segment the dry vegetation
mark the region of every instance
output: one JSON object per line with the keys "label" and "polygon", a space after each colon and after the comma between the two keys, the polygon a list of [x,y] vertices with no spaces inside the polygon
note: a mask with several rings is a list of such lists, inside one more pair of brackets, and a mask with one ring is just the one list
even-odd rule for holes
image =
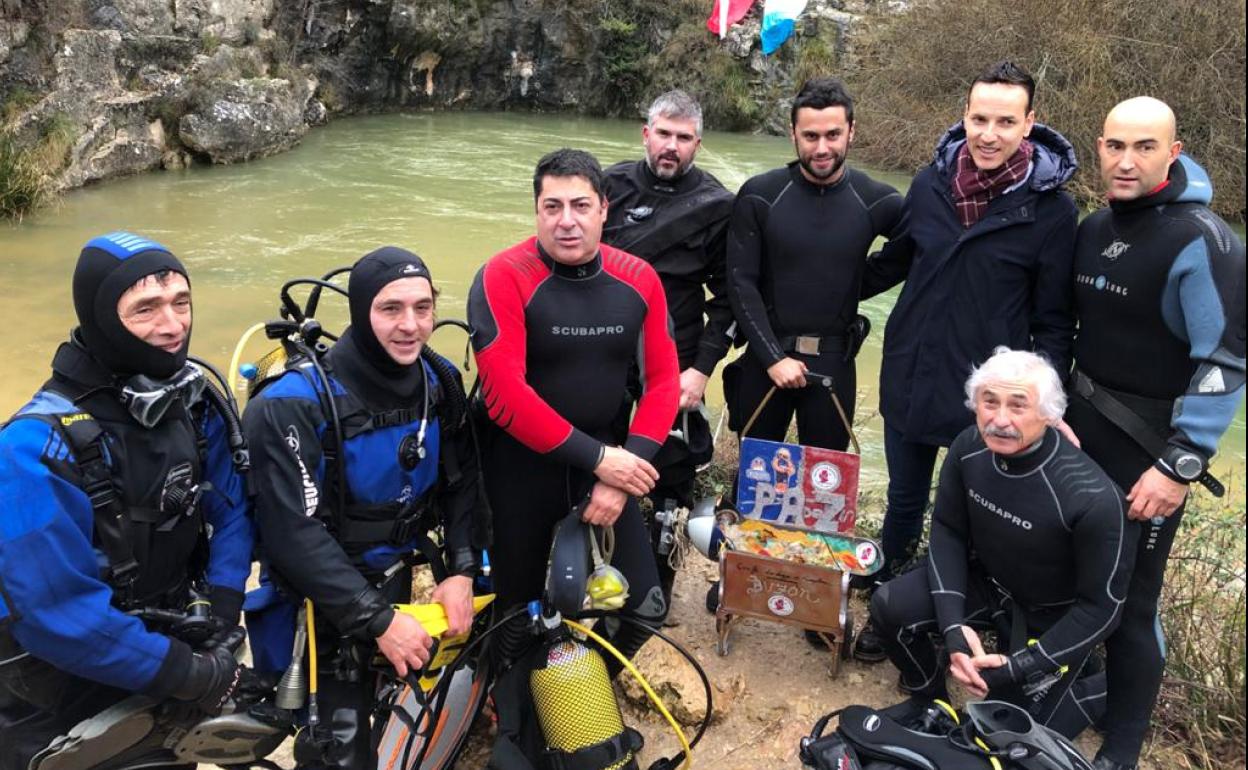
{"label": "dry vegetation", "polygon": [[969,81],[989,62],[1010,58],[1031,70],[1038,80],[1037,118],[1059,129],[1076,147],[1083,167],[1072,188],[1086,204],[1096,203],[1100,190],[1095,171],[1094,144],[1106,112],[1121,98],[1148,93],[1172,104],[1179,118],[1179,131],[1188,152],[1211,173],[1215,189],[1214,209],[1228,219],[1243,221],[1245,201],[1245,0],[1054,0],[1050,2],[1002,3],[991,0],[915,0],[903,14],[881,13],[860,26],[866,36],[857,42],[858,65],[846,74],[860,102],[859,157],[871,163],[911,171],[927,163],[940,132],[958,119]]}

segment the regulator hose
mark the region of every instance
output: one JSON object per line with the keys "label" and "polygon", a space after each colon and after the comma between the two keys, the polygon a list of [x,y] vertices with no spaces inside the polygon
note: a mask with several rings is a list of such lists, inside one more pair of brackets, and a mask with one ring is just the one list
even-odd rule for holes
{"label": "regulator hose", "polygon": [[[662,758],[653,763],[648,770],[670,770],[683,760],[686,768],[692,767],[692,748],[699,743],[709,725],[712,716],[713,690],[705,671],[689,651],[668,636],[631,613],[616,611],[594,611],[581,614],[581,618],[613,617],[643,628],[672,647],[692,665],[703,685],[706,701],[706,712],[692,739],[688,739],[658,699],[648,683],[636,668],[613,647],[598,635],[591,632],[586,634],[605,649],[617,656],[642,687],[675,731],[682,746],[682,751],[672,758]],[[452,662],[445,667],[440,680],[413,720],[403,754],[403,767],[407,767],[411,745],[421,721],[427,719],[429,725],[436,725],[441,715],[453,675],[466,664],[469,654],[488,638],[505,627],[513,619],[529,613],[524,605],[513,610],[466,645]],[[430,746],[426,741],[417,755],[415,767],[419,768]],[[564,623],[579,632],[586,627],[564,618]]]}
{"label": "regulator hose", "polygon": [[460,377],[451,362],[436,352],[426,343],[421,350],[420,356],[431,368],[441,386],[442,394],[442,402],[445,410],[442,415],[448,428],[457,429],[463,425],[467,414],[467,397],[464,391]]}
{"label": "regulator hose", "polygon": [[[249,450],[241,423],[236,400],[227,392],[223,392],[213,380],[207,378],[204,392],[208,400],[220,415],[225,425],[227,442],[231,453],[231,459],[237,471],[242,475],[250,470]],[[226,381],[221,372],[203,359],[188,357],[192,362],[211,373],[224,386]]]}
{"label": "regulator hose", "polygon": [[[641,686],[654,705],[672,728],[683,748],[683,753],[686,770],[692,766],[692,747],[679,726],[644,677],[628,659],[604,638],[586,626],[571,620],[564,618],[563,623],[572,629],[581,633],[594,641],[619,661]],[[708,716],[710,706],[708,700]]]}
{"label": "regulator hose", "polygon": [[242,354],[251,337],[257,332],[265,329],[266,323],[258,322],[247,329],[240,338],[233,351],[228,369],[227,391],[232,395],[237,392],[238,380]]}
{"label": "regulator hose", "polygon": [[[598,611],[583,613],[581,617],[613,617],[628,623],[641,627],[670,646],[688,662],[698,675],[703,687],[706,700],[706,712],[692,740],[687,743],[690,750],[699,743],[709,726],[712,717],[713,703],[713,690],[708,676],[703,668],[687,649],[649,623],[641,619],[633,613]],[[650,770],[663,770],[673,767],[682,760],[683,755],[679,754],[669,759],[662,759],[651,765]],[[687,753],[684,758],[689,758]]]}

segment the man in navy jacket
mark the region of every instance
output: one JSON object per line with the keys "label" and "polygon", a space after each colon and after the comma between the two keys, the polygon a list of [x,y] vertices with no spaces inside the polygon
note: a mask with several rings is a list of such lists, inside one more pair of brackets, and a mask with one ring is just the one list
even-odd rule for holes
{"label": "man in navy jacket", "polygon": [[[1018,66],[1004,61],[988,69],[972,82],[964,118],[939,141],[933,162],[918,173],[907,195],[908,237],[891,241],[869,261],[862,292],[864,298],[880,293],[904,278],[906,282],[885,329],[879,405],[885,422],[885,445],[890,481],[881,543],[887,560],[883,580],[912,555],[920,535],[937,452],[972,422],[963,404],[962,384],[973,366],[985,361],[997,345],[1040,351],[1058,371],[1067,372],[1074,330],[1071,269],[1077,210],[1071,197],[1061,189],[1078,168],[1073,147],[1059,133],[1035,121],[1032,103],[1034,80]],[[864,659],[881,659],[870,633],[864,633],[857,653]]]}

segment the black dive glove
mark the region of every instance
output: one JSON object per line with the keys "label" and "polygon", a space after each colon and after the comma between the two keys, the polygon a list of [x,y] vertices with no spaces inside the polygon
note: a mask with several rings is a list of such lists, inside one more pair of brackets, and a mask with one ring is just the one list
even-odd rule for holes
{"label": "black dive glove", "polygon": [[1019,687],[1025,695],[1031,696],[1044,692],[1067,672],[1064,667],[1056,671],[1052,670],[1052,665],[1029,647],[1017,651],[1006,657],[1006,664],[999,667],[979,670],[980,675],[991,690],[1010,687]]}
{"label": "black dive glove", "polygon": [[219,714],[238,687],[241,671],[231,651],[225,647],[216,647],[208,652],[194,652],[190,666],[180,687],[171,694],[174,699],[194,703],[197,707],[210,714]]}
{"label": "black dive glove", "polygon": [[236,653],[241,647],[246,638],[246,631],[244,627],[236,625],[227,627],[220,627],[198,648],[202,651],[209,652],[217,648],[222,648],[232,653]]}
{"label": "black dive glove", "polygon": [[987,686],[990,692],[996,692],[1013,687],[1018,683],[1014,677],[1008,662],[1007,664],[996,668],[984,668],[979,670],[979,674]]}

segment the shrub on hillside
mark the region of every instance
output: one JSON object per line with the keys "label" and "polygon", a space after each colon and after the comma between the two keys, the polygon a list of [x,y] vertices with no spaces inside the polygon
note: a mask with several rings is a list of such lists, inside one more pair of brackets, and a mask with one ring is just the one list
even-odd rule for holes
{"label": "shrub on hillside", "polygon": [[934,145],[943,130],[960,118],[968,84],[987,64],[1008,58],[1030,69],[1038,82],[1036,106],[1038,119],[1057,128],[1076,146],[1082,167],[1071,188],[1085,205],[1097,205],[1101,200],[1094,145],[1107,110],[1123,98],[1145,94],[1163,99],[1175,109],[1186,150],[1210,172],[1215,188],[1214,210],[1229,219],[1243,221],[1245,204],[1245,10],[1244,0],[1055,0],[1043,3],[1002,3],[991,0],[914,0],[904,12],[880,11],[860,27],[868,32],[857,44],[858,65],[847,75],[858,99],[861,128],[858,156],[871,164],[912,171],[929,162]]}
{"label": "shrub on hillside", "polygon": [[1173,548],[1164,585],[1161,616],[1167,643],[1167,670],[1154,722],[1168,743],[1182,747],[1195,766],[1204,770],[1244,766],[1246,723],[1245,690],[1245,515],[1242,483],[1234,483],[1228,497],[1218,501],[1198,490],[1190,501]]}

